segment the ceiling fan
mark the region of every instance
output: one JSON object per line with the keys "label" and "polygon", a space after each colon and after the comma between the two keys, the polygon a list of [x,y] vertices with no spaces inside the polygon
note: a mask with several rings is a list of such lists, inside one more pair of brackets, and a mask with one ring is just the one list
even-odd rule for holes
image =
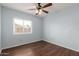
{"label": "ceiling fan", "polygon": [[42,6],[41,3],[37,3],[36,9],[28,9],[31,10],[36,10],[36,15],[38,15],[42,13],[42,12],[47,13],[49,12],[45,10],[44,9],[53,5],[51,4],[53,3],[49,3],[47,4]]}

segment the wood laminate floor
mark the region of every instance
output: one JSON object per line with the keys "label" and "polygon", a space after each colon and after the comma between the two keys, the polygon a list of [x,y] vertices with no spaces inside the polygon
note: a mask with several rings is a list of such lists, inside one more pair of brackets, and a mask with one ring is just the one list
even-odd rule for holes
{"label": "wood laminate floor", "polygon": [[20,46],[7,49],[3,50],[2,53],[9,53],[6,55],[11,56],[79,56],[79,52],[78,52],[64,48],[50,43],[43,41],[38,41],[40,42],[36,42],[24,45]]}

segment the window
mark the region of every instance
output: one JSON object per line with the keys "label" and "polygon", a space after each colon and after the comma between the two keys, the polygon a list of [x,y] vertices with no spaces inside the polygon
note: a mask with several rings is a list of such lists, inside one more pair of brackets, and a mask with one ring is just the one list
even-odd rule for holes
{"label": "window", "polygon": [[13,18],[13,33],[16,34],[27,34],[32,33],[32,21],[28,20],[24,20],[15,18],[14,20]]}

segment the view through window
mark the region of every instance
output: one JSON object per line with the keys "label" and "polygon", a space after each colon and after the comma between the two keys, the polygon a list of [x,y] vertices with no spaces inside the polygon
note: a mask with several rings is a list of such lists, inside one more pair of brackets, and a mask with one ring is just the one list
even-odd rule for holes
{"label": "view through window", "polygon": [[13,30],[14,34],[27,34],[32,33],[32,21],[28,20],[19,19],[15,18],[14,20],[13,18]]}

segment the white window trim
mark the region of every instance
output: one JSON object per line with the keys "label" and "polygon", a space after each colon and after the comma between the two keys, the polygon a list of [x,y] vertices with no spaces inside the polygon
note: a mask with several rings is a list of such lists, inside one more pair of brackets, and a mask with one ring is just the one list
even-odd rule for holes
{"label": "white window trim", "polygon": [[[16,33],[15,31],[14,19],[18,19],[18,18],[15,18],[13,19],[13,24],[12,25],[13,25],[13,35],[23,35],[23,34],[32,34],[32,29],[31,29],[31,32]],[[28,21],[31,21],[31,20],[28,20]],[[33,28],[31,27],[31,28]],[[24,19],[23,19],[24,20]]]}

